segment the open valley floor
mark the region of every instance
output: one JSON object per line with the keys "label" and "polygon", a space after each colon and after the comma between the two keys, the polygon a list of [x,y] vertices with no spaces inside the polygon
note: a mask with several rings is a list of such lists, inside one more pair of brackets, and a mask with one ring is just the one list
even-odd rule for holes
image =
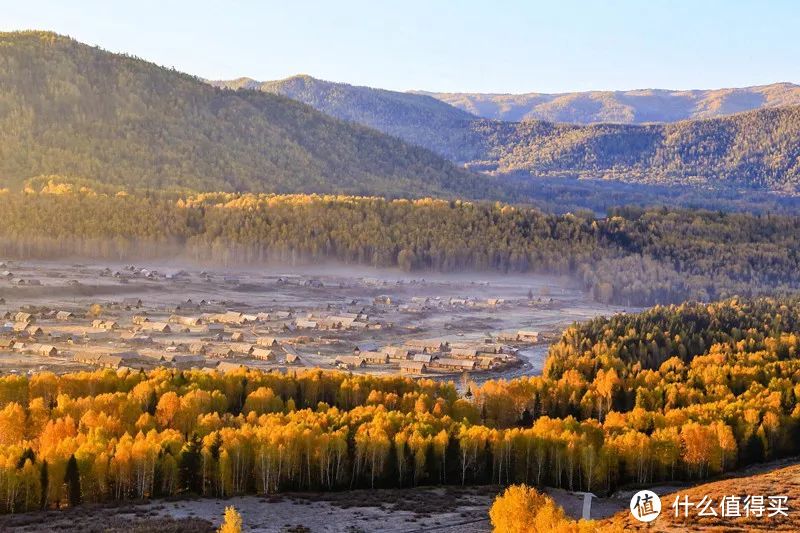
{"label": "open valley floor", "polygon": [[3,262],[0,266],[0,372],[69,371],[101,367],[122,370],[146,370],[160,366],[229,370],[241,366],[286,372],[291,368],[312,367],[378,374],[398,373],[462,381],[465,373],[474,381],[541,373],[548,343],[571,323],[622,310],[594,302],[564,279],[544,276],[438,275],[407,275],[400,272],[373,270],[347,274],[340,268],[252,270],[219,270],[159,265],[147,266],[37,262]]}

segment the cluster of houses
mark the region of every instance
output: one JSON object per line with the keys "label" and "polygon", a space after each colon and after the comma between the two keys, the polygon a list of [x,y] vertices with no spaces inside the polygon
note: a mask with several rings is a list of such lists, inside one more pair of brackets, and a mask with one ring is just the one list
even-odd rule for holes
{"label": "cluster of houses", "polygon": [[[498,343],[496,339],[488,338],[481,341],[465,342],[452,342],[442,339],[412,339],[399,346],[390,345],[381,347],[368,343],[357,346],[352,355],[343,355],[336,358],[333,364],[342,369],[366,368],[371,365],[395,365],[401,374],[418,375],[429,373],[443,373],[466,372],[478,370],[493,370],[518,363],[516,347]],[[524,342],[515,338],[514,343]]]}
{"label": "cluster of houses", "polygon": [[0,281],[3,281],[11,285],[32,286],[41,286],[42,284],[39,279],[22,277],[7,269],[8,265],[4,262],[0,262]]}
{"label": "cluster of houses", "polygon": [[[348,343],[371,336],[367,332],[392,328],[389,311],[410,312],[461,309],[499,309],[509,305],[503,298],[473,298],[413,296],[400,302],[387,295],[380,295],[363,305],[354,300],[304,312],[289,308],[243,312],[230,309],[231,302],[187,300],[177,305],[152,307],[144,305],[139,297],[127,297],[100,305],[98,309],[51,309],[28,306],[0,315],[0,351],[53,358],[66,363],[113,369],[145,369],[163,365],[179,368],[232,369],[244,366],[305,365],[304,359],[315,357],[298,355],[293,346],[304,342],[339,343],[346,338]],[[516,345],[538,341],[538,332],[519,330],[476,341],[458,342],[441,339],[409,339],[398,345],[360,344],[350,353],[311,363],[318,365],[333,361],[334,366],[347,370],[379,367],[409,375],[464,372],[499,369],[517,363]],[[103,269],[99,276],[127,280],[180,280],[193,277],[183,271],[165,273],[133,266],[117,270]],[[325,287],[320,280],[299,281],[288,277],[277,282],[316,288]],[[230,286],[238,285],[238,279],[226,276],[224,283]],[[13,273],[0,271],[0,278],[15,279]],[[212,280],[212,274],[200,273],[200,279]]]}
{"label": "cluster of houses", "polygon": [[[7,312],[1,316],[4,321],[0,329],[0,350],[29,354],[33,354],[45,357],[52,357],[58,355],[58,349],[53,345],[40,342],[39,339],[44,336],[44,331],[36,322],[35,314],[24,311],[20,311],[15,313]],[[51,313],[48,317],[55,318],[56,313]]]}
{"label": "cluster of houses", "polygon": [[[138,298],[107,303],[104,308],[115,312],[113,318],[92,318],[85,312],[29,308],[0,315],[0,352],[11,352],[56,358],[66,362],[103,368],[124,369],[150,368],[166,364],[181,368],[216,368],[225,360],[240,358],[291,365],[302,365],[301,357],[289,346],[284,346],[277,337],[255,334],[256,325],[263,330],[268,328],[263,325],[266,321],[292,319],[292,312],[284,311],[252,315],[231,311],[193,315],[173,313],[167,316],[155,311],[152,317]],[[200,310],[202,306],[187,301],[171,310],[176,311]],[[229,361],[222,368],[235,364]]]}
{"label": "cluster of houses", "polygon": [[407,301],[401,303],[397,302],[389,295],[380,295],[373,298],[373,304],[377,306],[389,306],[396,305],[398,310],[402,312],[421,312],[439,309],[495,309],[503,307],[506,303],[505,299],[499,298],[493,298],[483,299],[454,297],[448,298],[417,296],[412,297]]}
{"label": "cluster of houses", "polygon": [[293,325],[295,329],[330,331],[331,330],[367,330],[382,329],[384,324],[374,321],[370,321],[368,314],[364,311],[354,312],[339,311],[332,313],[326,313],[312,312],[301,318],[299,317],[294,319]]}
{"label": "cluster of houses", "polygon": [[260,312],[256,314],[250,314],[233,311],[188,316],[173,314],[168,321],[179,326],[194,327],[205,325],[208,330],[214,332],[221,332],[225,326],[242,327],[273,322],[279,322],[275,329],[285,332],[290,332],[298,330],[316,330],[320,331],[381,329],[384,325],[379,322],[369,320],[369,316],[364,312],[348,312],[344,311],[326,312],[310,312],[299,316],[292,311],[284,310],[267,312]]}

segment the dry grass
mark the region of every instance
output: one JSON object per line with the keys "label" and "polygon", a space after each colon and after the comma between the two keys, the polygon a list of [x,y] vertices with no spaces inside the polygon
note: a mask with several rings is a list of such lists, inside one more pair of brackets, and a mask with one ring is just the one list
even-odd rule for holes
{"label": "dry grass", "polygon": [[[649,525],[641,524],[634,519],[627,510],[619,512],[611,518],[600,522],[606,524],[612,521],[623,524],[625,530],[640,530],[670,532],[689,531],[720,532],[728,533],[758,531],[800,531],[800,465],[794,465],[766,472],[708,483],[680,490],[661,497],[662,505],[662,514]],[[748,495],[775,496],[781,495],[788,496],[789,516],[763,517],[697,517],[697,510],[690,509],[688,518],[680,517],[676,518],[672,505],[677,495],[688,496],[690,502],[698,502],[706,495],[713,499],[719,516],[719,503],[724,496],[734,495],[743,498]]]}

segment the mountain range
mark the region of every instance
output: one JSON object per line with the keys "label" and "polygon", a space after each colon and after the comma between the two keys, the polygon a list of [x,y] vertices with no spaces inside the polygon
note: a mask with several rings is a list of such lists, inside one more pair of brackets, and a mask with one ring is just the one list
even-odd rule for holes
{"label": "mountain range", "polygon": [[433,97],[479,117],[495,120],[512,121],[536,120],[580,124],[610,123],[637,124],[656,122],[673,122],[694,119],[713,118],[758,109],[800,105],[800,86],[790,83],[776,83],[768,85],[739,88],[728,88],[708,90],[671,90],[651,89],[624,91],[593,91],[552,94],[538,93],[514,94],[458,93],[442,93],[419,91],[414,93]]}
{"label": "mountain range", "polygon": [[280,81],[259,83],[246,78],[230,82],[214,82],[217,86],[252,89],[278,94],[304,102],[327,114],[368,126],[431,150],[461,165],[493,175],[523,174],[535,177],[562,177],[612,179],[638,183],[696,185],[707,187],[726,186],[767,190],[794,194],[800,191],[800,108],[794,106],[761,108],[751,111],[712,118],[653,124],[599,124],[581,125],[532,120],[516,122],[484,119],[433,100],[429,95],[396,92],[318,80],[308,76],[297,76]]}
{"label": "mountain range", "polygon": [[713,118],[651,124],[569,124],[537,120],[507,121],[482,118],[428,95],[352,86],[300,76],[276,82],[258,82],[245,78],[227,82],[210,82],[129,56],[107,52],[49,32],[0,33],[0,188],[19,186],[26,180],[50,175],[101,182],[123,188],[208,191],[311,192],[420,197],[431,196],[526,200],[534,196],[539,179],[588,178],[683,187],[740,189],[800,194],[800,106],[769,107]]}

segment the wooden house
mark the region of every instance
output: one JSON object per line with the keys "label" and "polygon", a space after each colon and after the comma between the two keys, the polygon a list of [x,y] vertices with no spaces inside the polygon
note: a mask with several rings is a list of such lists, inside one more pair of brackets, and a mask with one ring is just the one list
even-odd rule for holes
{"label": "wooden house", "polygon": [[459,371],[474,370],[477,362],[474,360],[450,358],[438,358],[432,362],[432,366],[446,370]]}
{"label": "wooden house", "polygon": [[31,323],[35,322],[35,317],[31,313],[23,312],[17,312],[14,316],[14,321],[18,323]]}
{"label": "wooden house", "polygon": [[244,354],[248,355],[252,353],[254,347],[252,344],[241,342],[229,343],[230,349],[235,352],[240,354]]}
{"label": "wooden house", "polygon": [[364,358],[357,356],[348,356],[345,355],[336,357],[335,361],[336,365],[342,368],[351,369],[358,368],[362,368],[366,367],[366,362]]}
{"label": "wooden house", "polygon": [[144,331],[159,333],[171,333],[171,328],[168,323],[164,322],[147,322],[141,325],[141,329]]}
{"label": "wooden house", "polygon": [[276,348],[280,347],[280,343],[278,342],[277,338],[273,337],[258,337],[256,340],[256,344],[263,347],[272,348]]}
{"label": "wooden house", "polygon": [[360,352],[357,356],[362,358],[369,364],[386,364],[389,362],[389,358],[388,354],[382,352],[372,351],[366,352]]}
{"label": "wooden house", "polygon": [[473,359],[477,358],[480,351],[476,348],[452,348],[449,354],[452,358]]}
{"label": "wooden house", "polygon": [[275,353],[272,349],[258,347],[253,349],[250,355],[254,358],[265,361],[275,361]]}
{"label": "wooden house", "polygon": [[43,344],[37,343],[26,346],[25,351],[29,353],[47,357],[53,357],[57,355],[58,351],[56,347],[52,345]]}
{"label": "wooden house", "polygon": [[221,361],[216,367],[216,370],[227,373],[227,372],[231,372],[240,370],[246,368],[245,365],[238,363],[234,363],[225,361]]}
{"label": "wooden house", "polygon": [[405,347],[391,346],[386,346],[381,350],[388,355],[390,359],[401,360],[407,360],[413,357],[414,352]]}
{"label": "wooden house", "polygon": [[427,353],[434,353],[443,351],[447,349],[448,345],[447,341],[436,339],[413,339],[405,342],[404,346],[409,349],[420,351]]}
{"label": "wooden house", "polygon": [[401,361],[399,365],[399,369],[401,374],[413,375],[421,375],[427,373],[427,367],[426,363],[422,362],[412,361]]}
{"label": "wooden house", "polygon": [[537,331],[523,330],[519,330],[517,333],[517,340],[520,342],[530,342],[534,343],[538,341],[539,334]]}
{"label": "wooden house", "polygon": [[428,353],[418,353],[413,355],[413,361],[418,362],[430,363],[433,359],[433,355]]}
{"label": "wooden house", "polygon": [[202,325],[203,321],[202,317],[196,316],[185,316],[174,314],[169,317],[169,323],[181,324],[180,325],[193,327]]}
{"label": "wooden house", "polygon": [[219,358],[228,358],[232,357],[236,354],[229,346],[223,345],[215,345],[206,348],[206,355],[210,357]]}
{"label": "wooden house", "polygon": [[28,324],[23,331],[24,334],[30,337],[36,337],[44,335],[44,332],[42,328],[36,325],[32,324]]}

